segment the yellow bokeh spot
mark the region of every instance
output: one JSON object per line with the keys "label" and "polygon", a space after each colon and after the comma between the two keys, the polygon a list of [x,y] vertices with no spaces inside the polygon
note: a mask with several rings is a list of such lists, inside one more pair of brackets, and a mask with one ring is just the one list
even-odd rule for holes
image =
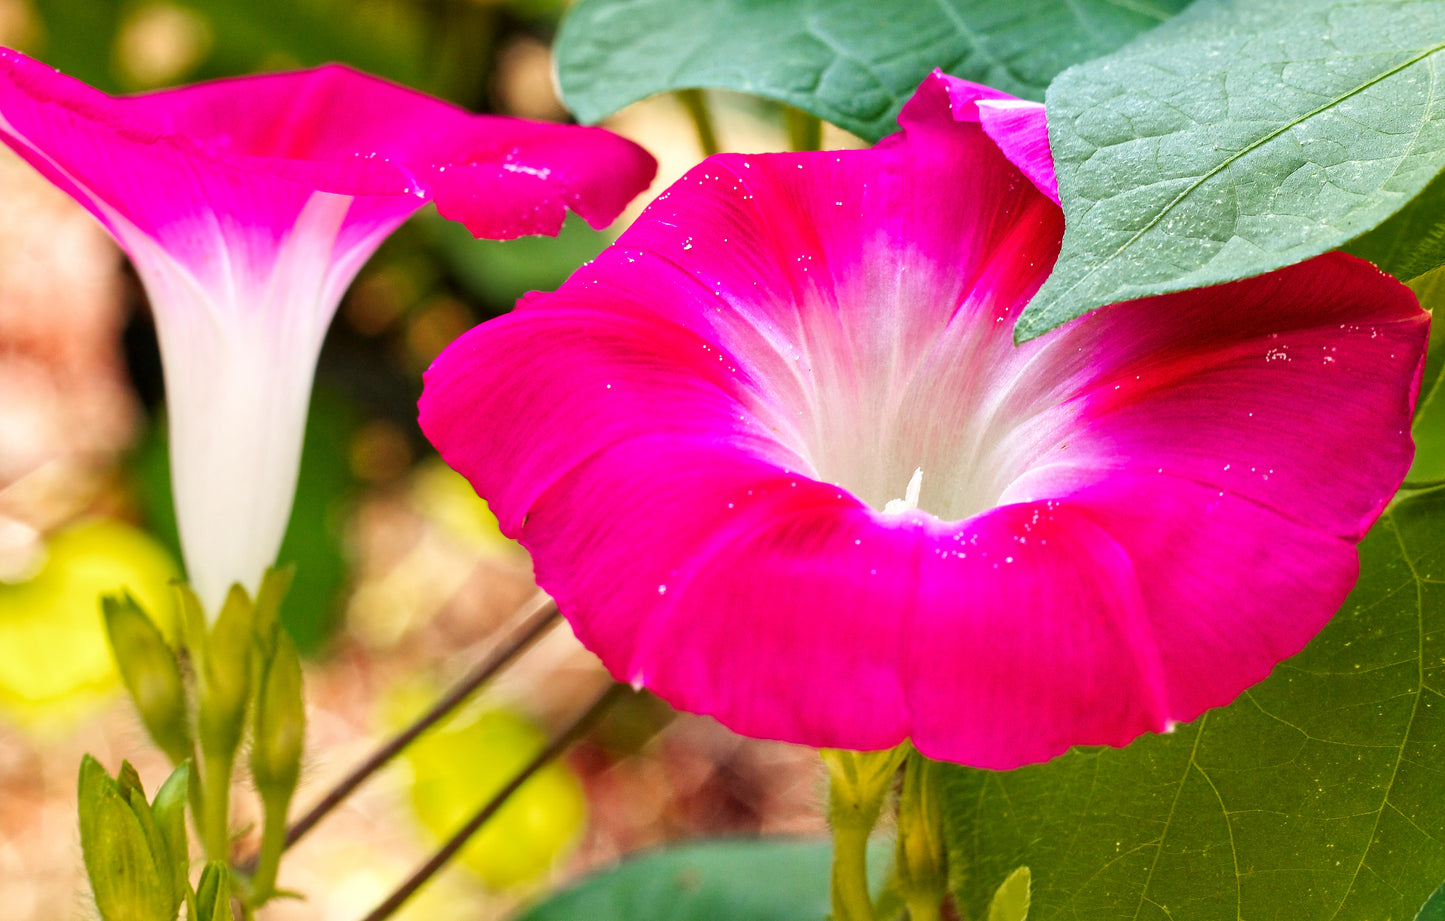
{"label": "yellow bokeh spot", "polygon": [[[412,773],[411,802],[418,820],[438,842],[448,838],[546,746],[547,736],[522,715],[508,709],[492,708],[479,711],[470,708],[420,738],[405,754]],[[555,761],[545,766],[520,788],[464,847],[458,859],[492,889],[510,889],[539,879],[574,849],[584,827],[588,805],[580,783],[567,764]],[[386,708],[389,723],[403,712],[420,712],[419,694],[414,690],[402,691]]]}
{"label": "yellow bokeh spot", "polygon": [[166,550],[146,533],[118,521],[99,519],[79,523],[54,534],[46,543],[44,564],[33,576],[19,583],[0,583],[0,709],[26,725],[50,724],[81,713],[113,692],[119,682],[102,623],[100,596],[127,590],[170,638],[176,633],[171,583],[181,574]]}

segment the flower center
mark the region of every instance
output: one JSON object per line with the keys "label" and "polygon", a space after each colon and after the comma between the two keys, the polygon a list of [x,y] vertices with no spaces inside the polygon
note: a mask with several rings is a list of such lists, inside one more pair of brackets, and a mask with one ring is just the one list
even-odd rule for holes
{"label": "flower center", "polygon": [[900,499],[891,499],[884,505],[883,514],[894,515],[917,509],[920,496],[923,471],[921,467],[916,468],[906,487],[904,497]]}

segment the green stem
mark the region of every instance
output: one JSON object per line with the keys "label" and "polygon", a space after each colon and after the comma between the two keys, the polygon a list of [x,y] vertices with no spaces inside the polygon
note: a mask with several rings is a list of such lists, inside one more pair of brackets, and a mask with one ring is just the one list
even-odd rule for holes
{"label": "green stem", "polygon": [[234,763],[234,753],[208,758],[203,772],[204,798],[202,809],[204,820],[202,826],[207,860],[228,862],[230,843],[228,820],[231,777]]}
{"label": "green stem", "polygon": [[273,800],[265,801],[262,836],[256,871],[251,881],[249,902],[254,906],[260,906],[275,895],[275,886],[281,857],[286,848],[286,821],[289,804],[288,797],[285,801]]}
{"label": "green stem", "polygon": [[1419,491],[1436,488],[1445,484],[1445,479],[1435,479],[1431,480],[1406,481],[1401,484],[1401,490]]}
{"label": "green stem", "polygon": [[686,89],[677,91],[675,95],[685,108],[693,124],[704,156],[711,156],[720,152],[720,147],[711,113],[702,89]]}
{"label": "green stem", "polygon": [[941,905],[939,899],[925,898],[911,898],[906,900],[909,921],[941,921]]}
{"label": "green stem", "polygon": [[874,921],[875,916],[868,887],[866,860],[870,825],[835,822],[833,828],[834,850],[831,879],[832,921]]}
{"label": "green stem", "polygon": [[204,841],[205,835],[204,792],[199,778],[200,770],[200,762],[193,752],[190,761],[190,777],[187,786],[188,801],[191,813],[192,820],[197,837]]}
{"label": "green stem", "polygon": [[866,864],[868,839],[892,788],[898,771],[909,750],[906,743],[894,749],[870,752],[824,749],[819,752],[829,772],[829,822],[833,831],[834,847],[831,887],[833,921],[874,921],[875,913],[869,890]]}
{"label": "green stem", "polygon": [[788,132],[790,148],[793,152],[815,151],[821,148],[822,123],[819,118],[789,105],[784,105],[784,114]]}

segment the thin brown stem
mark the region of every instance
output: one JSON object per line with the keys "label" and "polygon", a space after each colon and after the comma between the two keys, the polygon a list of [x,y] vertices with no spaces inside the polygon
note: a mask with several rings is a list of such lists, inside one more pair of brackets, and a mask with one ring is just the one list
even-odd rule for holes
{"label": "thin brown stem", "polygon": [[[419,736],[453,711],[544,633],[559,616],[555,601],[539,592],[517,618],[518,624],[491,652],[488,657],[450,689],[429,711],[374,751],[287,830],[286,847],[292,846],[342,802],[365,780],[386,764]],[[244,872],[254,872],[256,860],[254,856],[239,868]]]}
{"label": "thin brown stem", "polygon": [[624,693],[625,685],[613,684],[598,697],[591,706],[559,734],[501,789],[426,862],[362,921],[383,921],[389,917],[439,871],[525,782],[544,766],[552,761],[585,733],[602,713]]}

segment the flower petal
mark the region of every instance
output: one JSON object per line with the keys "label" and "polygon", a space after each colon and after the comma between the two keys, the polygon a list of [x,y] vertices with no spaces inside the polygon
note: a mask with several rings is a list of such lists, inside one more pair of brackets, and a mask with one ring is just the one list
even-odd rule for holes
{"label": "flower petal", "polygon": [[986,134],[998,144],[1004,155],[1022,171],[1038,189],[1057,205],[1061,202],[1048,139],[1046,114],[1043,105],[1022,100],[988,100],[977,103],[981,126]]}
{"label": "flower petal", "polygon": [[1246,500],[1195,484],[1138,479],[1125,475],[1057,500],[1008,505],[938,533],[937,550],[926,562],[905,674],[916,747],[931,757],[999,770],[1056,757],[1072,745],[1124,745],[1144,731],[1162,731],[1230,701],[1311,639],[1343,601],[1357,575],[1354,544],[1273,514]]}
{"label": "flower petal", "polygon": [[1409,431],[1428,320],[1407,288],[1366,263],[1342,254],[1331,254],[1259,278],[1111,307],[1107,318],[1073,324],[1049,341],[1038,362],[1089,360],[1073,370],[1059,369],[1071,377],[1067,411],[1079,419],[1074,432],[1030,464],[1031,470],[1002,495],[1005,502],[1062,494],[1080,482],[1104,480],[1122,471],[1173,478],[1238,495],[1323,532],[1358,542],[1393,493],[1379,484],[1398,482],[1414,453]]}
{"label": "flower petal", "polygon": [[609,222],[651,181],[656,164],[640,147],[601,130],[471,115],[456,107],[340,66],[227,80],[115,99],[8,49],[0,49],[0,138],[105,224],[136,265],[156,315],[166,377],[177,513],[190,576],[208,609],[215,610],[233,580],[254,586],[277,552],[289,514],[313,369],[328,325],[346,287],[377,244],[428,199],[480,236],[505,237],[558,230],[569,206],[597,226]]}
{"label": "flower petal", "polygon": [[1403,477],[1410,455],[1408,428],[1428,321],[1405,289],[1356,259],[1332,255],[1257,280],[1107,308],[1018,348],[1011,343],[1012,322],[1050,270],[1062,229],[1058,208],[1019,174],[1037,165],[1046,132],[1038,114],[936,75],[903,110],[900,132],[869,151],[711,158],[663,194],[615,245],[561,288],[463,336],[429,370],[421,405],[422,429],[533,553],[539,581],[613,673],[748,734],[861,750],[891,745],[906,734],[933,757],[1004,768],[1052,757],[1073,744],[1118,744],[1229,701],[1308,640],[1334,611],[1356,577],[1355,543]]}

